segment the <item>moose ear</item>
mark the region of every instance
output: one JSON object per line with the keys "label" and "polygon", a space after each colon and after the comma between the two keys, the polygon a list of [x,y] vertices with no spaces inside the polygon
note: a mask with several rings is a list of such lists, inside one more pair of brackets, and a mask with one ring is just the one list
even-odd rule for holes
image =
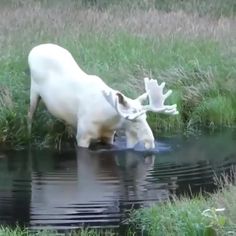
{"label": "moose ear", "polygon": [[114,93],[113,93],[110,91],[103,91],[103,94],[108,103],[116,110],[119,115],[126,119],[130,120],[134,120],[138,117],[146,112],[146,111],[147,110],[143,109],[140,111],[136,111],[135,107],[132,107],[132,103],[129,98],[126,97],[121,93],[117,91]]}
{"label": "moose ear", "polygon": [[130,107],[127,100],[123,94],[119,92],[117,92],[116,95],[117,96],[119,105],[121,105],[126,108],[129,108]]}

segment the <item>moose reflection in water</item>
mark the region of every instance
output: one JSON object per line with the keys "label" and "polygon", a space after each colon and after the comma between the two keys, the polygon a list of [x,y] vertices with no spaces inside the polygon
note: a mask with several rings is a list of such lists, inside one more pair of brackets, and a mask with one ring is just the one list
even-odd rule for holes
{"label": "moose reflection in water", "polygon": [[[97,222],[106,222],[110,224],[121,220],[120,217],[124,208],[122,205],[139,201],[148,200],[146,176],[153,168],[155,156],[151,155],[144,156],[133,151],[113,152],[92,152],[82,148],[78,148],[76,152],[76,159],[63,159],[63,161],[58,163],[56,177],[52,172],[41,173],[40,175],[34,174],[32,177],[32,187],[31,214],[37,218],[31,218],[31,225],[47,223],[56,224],[66,222],[65,218],[71,223],[81,224]],[[160,188],[158,192],[161,198],[168,199],[168,188],[163,190]],[[38,219],[41,215],[43,219]],[[45,223],[44,219],[47,219]]]}
{"label": "moose reflection in water", "polygon": [[[149,197],[148,192],[148,187],[151,183],[147,176],[153,171],[155,155],[144,155],[141,153],[133,151],[116,151],[102,152],[90,151],[79,147],[76,152],[72,151],[57,153],[42,151],[33,152],[29,154],[23,151],[16,153],[7,152],[6,157],[0,160],[1,166],[0,209],[0,220],[1,224],[12,224],[16,223],[29,225],[34,228],[50,225],[57,228],[61,225],[70,227],[74,224],[78,225],[87,223],[96,225],[102,223],[119,225],[116,223],[120,222],[122,213],[130,206],[140,204],[144,201],[148,201]],[[167,199],[169,195],[168,187],[162,189],[163,183],[158,183],[159,187],[156,191],[155,195],[150,200],[158,199],[163,200]]]}
{"label": "moose reflection in water", "polygon": [[215,173],[219,175],[230,170],[236,162],[235,137],[230,133],[211,136],[203,136],[199,139],[167,139],[162,141],[173,148],[168,151],[162,151],[155,154],[146,154],[140,151],[128,150],[92,151],[81,148],[74,149],[62,152],[42,151],[8,151],[1,153],[0,164],[0,224],[14,224],[27,225],[33,228],[53,227],[58,229],[78,227],[82,225],[101,226],[119,226],[127,209],[134,207],[147,206],[151,203],[168,199],[174,194],[181,195],[191,188],[193,194],[202,191],[213,191],[217,187],[214,183]]}

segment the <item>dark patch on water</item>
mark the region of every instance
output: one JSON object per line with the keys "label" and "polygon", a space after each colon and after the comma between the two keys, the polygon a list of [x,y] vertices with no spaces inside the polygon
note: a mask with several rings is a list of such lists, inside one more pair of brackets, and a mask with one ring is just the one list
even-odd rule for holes
{"label": "dark patch on water", "polygon": [[227,132],[210,135],[205,135],[198,138],[187,139],[179,138],[162,139],[157,141],[157,148],[151,152],[145,152],[140,145],[134,150],[125,149],[124,140],[117,141],[115,146],[103,148],[97,146],[90,150],[79,148],[59,152],[34,150],[10,151],[0,152],[0,225],[13,225],[18,224],[27,226],[33,229],[42,228],[67,229],[76,228],[83,226],[102,227],[119,227],[128,209],[148,206],[153,203],[166,200],[174,194],[178,195],[189,193],[196,194],[202,191],[213,192],[217,187],[214,181],[214,176],[227,172],[236,164],[235,132],[227,131]]}

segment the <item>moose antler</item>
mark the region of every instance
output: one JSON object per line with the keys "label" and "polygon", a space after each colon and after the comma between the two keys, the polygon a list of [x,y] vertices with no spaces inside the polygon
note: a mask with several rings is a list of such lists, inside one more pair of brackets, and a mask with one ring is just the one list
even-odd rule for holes
{"label": "moose antler", "polygon": [[168,90],[164,95],[163,91],[165,84],[164,82],[159,85],[157,81],[149,78],[144,78],[145,87],[146,93],[141,96],[145,97],[147,95],[149,100],[149,104],[137,107],[132,101],[133,100],[126,97],[117,91],[107,91],[103,90],[103,94],[108,103],[115,109],[120,116],[126,119],[130,120],[134,120],[148,111],[173,115],[180,113],[177,110],[177,104],[171,105],[164,105],[165,100],[172,94],[172,90]]}
{"label": "moose antler", "polygon": [[170,105],[164,105],[165,100],[172,94],[172,90],[168,90],[164,95],[163,90],[165,86],[165,84],[164,82],[159,85],[158,84],[157,80],[150,79],[148,78],[144,78],[145,88],[146,92],[148,95],[149,101],[149,105],[144,106],[144,108],[146,111],[150,111],[158,113],[163,113],[167,114],[176,115],[180,113],[177,110],[177,106],[176,104]]}

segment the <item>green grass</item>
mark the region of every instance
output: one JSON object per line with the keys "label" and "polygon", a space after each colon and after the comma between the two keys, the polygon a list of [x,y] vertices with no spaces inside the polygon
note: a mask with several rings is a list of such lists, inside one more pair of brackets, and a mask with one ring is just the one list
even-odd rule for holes
{"label": "green grass", "polygon": [[[132,212],[129,221],[133,227],[133,229],[141,231],[146,235],[151,236],[160,236],[164,235],[173,236],[199,236],[222,235],[236,235],[236,206],[235,202],[236,192],[236,186],[231,184],[230,184],[217,193],[209,195],[208,197],[199,196],[192,199],[185,197],[164,203],[154,205],[149,208],[145,208],[138,210]],[[208,216],[204,215],[203,210],[210,209]],[[225,208],[224,212],[216,212],[220,208]]]}
{"label": "green grass", "polygon": [[[40,1],[34,2],[29,0],[26,5],[19,1],[11,5],[7,3],[0,9],[2,16],[0,39],[1,40],[0,73],[0,144],[22,147],[28,143],[26,117],[29,101],[29,92],[30,80],[27,65],[27,55],[32,47],[40,43],[49,42],[57,43],[71,51],[79,65],[88,73],[98,75],[112,87],[120,90],[127,95],[133,98],[144,92],[143,78],[148,76],[161,81],[166,81],[166,87],[173,90],[173,95],[169,98],[168,103],[177,103],[181,115],[173,117],[151,114],[148,119],[154,132],[160,134],[180,132],[207,127],[228,127],[235,126],[236,120],[236,84],[235,35],[233,29],[236,22],[235,17],[220,19],[216,25],[214,21],[189,14],[170,12],[166,13],[160,12],[154,8],[148,11],[143,8],[130,8],[124,9],[108,6],[101,11],[94,8],[74,8],[75,1],[69,1],[67,6],[46,1]],[[51,117],[41,104],[34,120],[32,138],[33,145],[42,146],[59,146],[62,140],[68,140],[69,135],[65,130],[64,125]],[[168,5],[166,1],[146,1],[151,3]],[[178,0],[174,2],[180,7]],[[194,3],[203,4],[195,0]],[[205,4],[211,4],[206,0]],[[123,7],[126,1],[122,1]]]}

